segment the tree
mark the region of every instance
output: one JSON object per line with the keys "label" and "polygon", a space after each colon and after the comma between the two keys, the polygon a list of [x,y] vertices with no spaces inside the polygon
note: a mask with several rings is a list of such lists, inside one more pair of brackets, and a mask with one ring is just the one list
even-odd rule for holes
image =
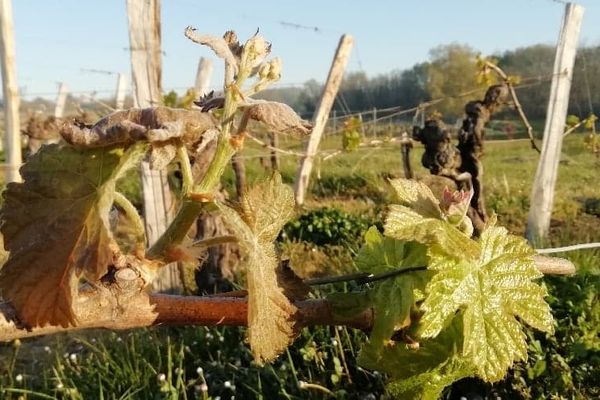
{"label": "tree", "polygon": [[[548,101],[549,91],[549,82],[551,78],[553,61],[555,54],[555,50],[553,46],[545,45],[534,45],[505,52],[498,57],[498,66],[504,70],[508,75],[517,75],[523,78],[525,84],[533,84],[521,90],[517,89],[520,101],[525,113],[532,119],[541,119],[545,118]],[[548,82],[548,84],[536,84],[536,83]]]}
{"label": "tree", "polygon": [[448,98],[435,106],[438,111],[442,112],[445,117],[460,117],[463,112],[463,106],[469,100],[474,100],[482,95],[477,90],[467,96],[462,94],[478,89],[484,89],[485,85],[477,83],[476,79],[477,71],[476,59],[477,51],[466,45],[453,43],[436,47],[430,51],[430,62],[427,68],[427,89],[432,99],[443,98],[450,96],[460,96]]}

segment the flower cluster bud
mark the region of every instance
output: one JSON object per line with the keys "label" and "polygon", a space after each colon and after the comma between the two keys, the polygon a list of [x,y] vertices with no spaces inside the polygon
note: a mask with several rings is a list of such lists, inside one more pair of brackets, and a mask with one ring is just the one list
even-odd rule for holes
{"label": "flower cluster bud", "polygon": [[448,222],[455,226],[469,236],[473,233],[473,227],[472,222],[467,215],[473,195],[473,190],[465,191],[452,191],[445,186],[440,203],[440,207],[443,214]]}

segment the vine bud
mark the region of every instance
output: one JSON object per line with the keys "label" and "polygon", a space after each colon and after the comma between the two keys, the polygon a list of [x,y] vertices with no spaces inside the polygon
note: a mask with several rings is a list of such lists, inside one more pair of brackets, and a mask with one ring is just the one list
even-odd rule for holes
{"label": "vine bud", "polygon": [[448,222],[449,222],[453,225],[457,226],[461,225],[466,216],[467,212],[469,208],[471,199],[473,195],[473,191],[452,191],[445,186],[440,205],[440,207]]}

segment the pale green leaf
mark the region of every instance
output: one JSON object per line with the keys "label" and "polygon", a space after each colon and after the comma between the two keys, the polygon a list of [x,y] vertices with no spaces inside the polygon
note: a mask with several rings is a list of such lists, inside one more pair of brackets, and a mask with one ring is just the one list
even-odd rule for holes
{"label": "pale green leaf", "polygon": [[368,347],[361,351],[358,362],[363,367],[380,371],[389,375],[391,381],[386,387],[388,393],[398,399],[415,400],[437,400],[445,387],[460,379],[475,375],[475,371],[468,361],[461,357],[462,331],[459,320],[435,338],[421,342],[419,348],[411,349],[401,342],[391,344],[382,352],[372,347]]}
{"label": "pale green leaf", "polygon": [[440,246],[445,252],[456,257],[475,256],[479,253],[476,244],[469,237],[459,230],[445,221],[440,219],[424,217],[406,206],[396,205],[391,205],[384,225],[385,235],[399,240],[408,241],[414,241],[429,246],[433,245]]}
{"label": "pale green leaf", "polygon": [[243,219],[259,241],[268,242],[273,242],[277,237],[283,226],[293,217],[295,204],[293,194],[293,190],[288,186],[283,184],[279,174],[275,174],[268,180],[258,184],[247,191],[240,201],[240,214]]}
{"label": "pale green leaf", "polygon": [[419,181],[411,179],[404,179],[400,178],[389,181],[394,189],[401,204],[407,206],[420,215],[426,218],[435,218],[440,219],[442,215],[438,200],[427,185]]}
{"label": "pale green leaf", "polygon": [[[374,313],[374,323],[371,331],[369,343],[362,347],[373,347],[366,352],[376,351],[382,351],[385,344],[389,342],[394,332],[410,325],[410,312],[416,301],[415,290],[422,294],[430,274],[426,271],[416,271],[403,274],[376,284],[368,293]],[[423,245],[413,242],[409,243],[390,238],[383,237],[375,227],[371,227],[365,235],[365,243],[357,255],[355,262],[360,271],[377,274],[397,269],[426,266],[426,249]]]}
{"label": "pale green leaf", "polygon": [[438,400],[446,387],[461,379],[474,376],[474,372],[471,366],[466,362],[458,357],[453,357],[452,359],[442,364],[435,368],[421,374],[414,375],[406,379],[392,381],[386,386],[387,392],[394,398],[406,400]]}
{"label": "pale green leaf", "polygon": [[124,157],[120,149],[81,150],[66,146],[53,145],[44,147],[21,168],[24,183],[10,183],[4,193],[5,201],[2,212],[2,229],[6,249],[10,251],[9,259],[0,272],[0,286],[3,298],[10,301],[18,312],[20,320],[30,326],[59,325],[65,326],[77,323],[72,308],[73,299],[76,295],[79,276],[94,282],[107,272],[107,268],[118,248],[109,229],[108,215],[114,199],[116,181],[125,170],[138,162],[145,153],[146,147],[133,147]]}
{"label": "pale green leaf", "polygon": [[288,347],[295,335],[294,326],[291,316],[296,312],[296,308],[284,294],[282,288],[278,285],[277,272],[278,260],[273,242],[282,227],[291,217],[294,211],[293,191],[287,186],[282,184],[280,176],[276,174],[271,180],[257,185],[246,193],[241,200],[240,210],[235,210],[222,204],[218,205],[227,223],[235,233],[247,257],[248,309],[248,336],[250,345],[256,361],[260,363],[272,360]]}
{"label": "pale green leaf", "polygon": [[426,251],[426,247],[417,243],[387,238],[380,234],[376,227],[370,227],[364,236],[365,243],[354,260],[358,269],[363,272],[367,272],[377,274],[404,267],[411,267],[424,266],[427,264]]}
{"label": "pale green leaf", "polygon": [[514,361],[527,359],[525,336],[516,317],[538,329],[551,333],[553,329],[551,311],[544,300],[545,290],[532,281],[540,276],[533,263],[533,252],[522,238],[511,235],[503,228],[487,226],[476,245],[480,248],[477,257],[458,258],[448,254],[442,246],[430,246],[429,251],[429,269],[437,272],[428,285],[426,291],[428,295],[421,308],[425,312],[420,321],[420,333],[422,337],[435,337],[449,324],[459,310],[463,320],[464,330],[463,355],[471,360],[480,377],[488,381],[496,381],[502,378]]}

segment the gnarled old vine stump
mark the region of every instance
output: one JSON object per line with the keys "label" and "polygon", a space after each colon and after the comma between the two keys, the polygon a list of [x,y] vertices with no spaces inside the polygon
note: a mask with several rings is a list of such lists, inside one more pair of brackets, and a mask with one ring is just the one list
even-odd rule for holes
{"label": "gnarled old vine stump", "polygon": [[422,163],[432,174],[446,177],[452,179],[459,189],[473,190],[473,196],[470,203],[469,216],[473,223],[476,235],[481,231],[487,218],[484,201],[482,183],[483,167],[480,160],[483,155],[485,126],[493,114],[505,103],[509,93],[508,87],[503,84],[490,86],[486,92],[483,100],[471,101],[465,105],[465,116],[458,134],[458,145],[453,145],[451,134],[440,119],[427,119],[423,127],[415,126],[413,130],[413,138],[419,141],[425,145],[425,152],[422,158]]}

